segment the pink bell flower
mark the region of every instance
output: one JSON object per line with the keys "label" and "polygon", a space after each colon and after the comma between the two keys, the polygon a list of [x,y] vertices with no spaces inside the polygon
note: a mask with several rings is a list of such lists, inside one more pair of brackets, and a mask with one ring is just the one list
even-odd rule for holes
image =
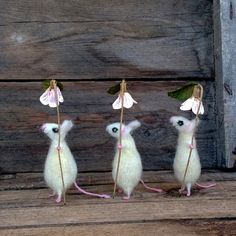
{"label": "pink bell flower", "polygon": [[56,87],[58,102],[58,104],[57,103],[56,100],[57,102],[55,91],[53,88],[49,87],[40,97],[40,102],[44,105],[48,105],[53,108],[58,107],[56,106],[60,104],[59,103],[62,103],[64,100],[60,90],[58,87]]}
{"label": "pink bell flower", "polygon": [[[128,109],[132,107],[134,103],[137,104],[137,103],[128,92],[124,92],[123,103],[123,107],[127,108]],[[122,100],[121,93],[112,105],[113,109],[121,109],[122,105]]]}
{"label": "pink bell flower", "polygon": [[199,110],[199,114],[204,114],[204,108],[202,103],[201,101],[201,106],[200,103],[200,100],[199,99],[193,96],[191,97],[181,104],[180,110],[186,111],[189,110],[193,110],[191,111],[195,114],[197,114],[198,108],[199,106],[200,105],[200,109]]}

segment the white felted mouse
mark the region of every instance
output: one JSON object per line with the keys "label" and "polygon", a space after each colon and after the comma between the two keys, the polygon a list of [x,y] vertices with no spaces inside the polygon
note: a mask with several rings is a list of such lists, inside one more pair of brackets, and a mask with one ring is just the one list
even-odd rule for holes
{"label": "white felted mouse", "polygon": [[[122,124],[122,145],[121,147],[118,140],[116,147],[114,161],[113,159],[112,172],[113,180],[115,181],[118,162],[119,153],[119,149],[121,149],[121,154],[120,165],[118,175],[117,184],[123,191],[127,195],[123,199],[127,200],[130,198],[131,194],[136,186],[141,181],[146,188],[158,192],[162,192],[162,190],[160,189],[151,188],[144,184],[143,180],[141,179],[142,175],[142,164],[140,155],[136,147],[135,142],[132,136],[131,137],[131,132],[137,128],[141,125],[139,121],[136,120],[131,122],[127,125]],[[112,136],[119,140],[120,128],[120,123],[118,122],[108,125],[106,128],[107,132]]]}
{"label": "white felted mouse", "polygon": [[[47,184],[53,191],[52,196],[57,195],[56,203],[61,201],[61,197],[63,193],[63,187],[60,168],[58,156],[58,139],[59,129],[57,124],[53,123],[45,123],[41,128],[44,133],[51,139],[51,143],[46,160],[44,170],[44,177]],[[87,192],[79,187],[76,182],[77,172],[77,166],[74,158],[65,140],[66,135],[70,131],[73,126],[73,121],[65,120],[60,127],[60,135],[61,139],[59,148],[60,152],[61,161],[64,180],[65,188],[65,192],[74,184],[77,189],[81,192],[88,195],[93,196],[104,198],[110,198],[110,196],[104,194],[102,195]]]}
{"label": "white felted mouse", "polygon": [[[202,188],[207,188],[215,186],[215,183],[208,186],[204,186],[196,183],[199,178],[201,173],[201,165],[196,145],[196,140],[193,136],[198,124],[195,119],[191,120],[191,121],[181,116],[174,116],[170,118],[170,121],[175,128],[177,129],[179,134],[177,144],[176,152],[173,166],[176,179],[183,185],[179,192],[183,192],[187,188],[187,196],[191,196],[191,190],[192,186],[196,185]],[[192,149],[191,157],[185,179],[184,181],[184,175],[188,160],[190,149]],[[192,136],[193,138],[193,145],[192,144]]]}

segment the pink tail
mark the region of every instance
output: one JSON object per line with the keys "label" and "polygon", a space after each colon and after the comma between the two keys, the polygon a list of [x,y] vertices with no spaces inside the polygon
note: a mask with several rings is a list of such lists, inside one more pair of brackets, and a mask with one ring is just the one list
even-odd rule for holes
{"label": "pink tail", "polygon": [[84,194],[91,196],[102,198],[105,198],[106,199],[110,198],[110,195],[102,194],[97,194],[89,192],[86,191],[79,187],[75,181],[74,184],[78,191],[79,191]]}
{"label": "pink tail", "polygon": [[196,187],[197,186],[204,189],[211,188],[211,187],[215,187],[217,185],[215,183],[207,185],[203,185],[196,183]]}
{"label": "pink tail", "polygon": [[146,185],[142,179],[140,181],[146,189],[157,192],[159,192],[160,193],[164,191],[162,189],[152,188]]}

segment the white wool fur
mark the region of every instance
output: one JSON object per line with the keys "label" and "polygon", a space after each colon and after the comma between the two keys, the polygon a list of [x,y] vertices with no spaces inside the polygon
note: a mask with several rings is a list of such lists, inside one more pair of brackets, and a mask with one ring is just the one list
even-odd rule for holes
{"label": "white wool fur", "polygon": [[[117,184],[123,191],[129,197],[139,182],[141,178],[142,174],[142,164],[140,155],[137,149],[133,138],[130,133],[132,131],[137,128],[141,125],[139,121],[136,120],[131,122],[126,126],[122,123],[122,144],[121,155],[120,166],[118,175]],[[113,123],[115,124],[108,125],[106,129],[109,134],[115,138],[119,139],[120,127],[120,123]],[[112,166],[112,172],[113,180],[115,181],[118,162],[119,150],[118,151],[119,140],[116,146],[114,158]],[[114,128],[118,130],[115,133],[113,132]]]}
{"label": "white wool fur", "polygon": [[[196,183],[200,176],[201,172],[201,166],[199,157],[198,152],[196,146],[196,141],[194,137],[194,147],[192,150],[192,152],[188,169],[184,183],[183,182],[185,170],[188,160],[192,138],[196,125],[196,121],[194,120],[189,121],[189,120],[183,117],[179,116],[174,116],[172,117],[171,117],[170,121],[173,125],[178,130],[179,134],[177,144],[176,152],[173,165],[174,171],[175,176],[179,182],[184,184],[188,191],[188,193],[190,193],[191,187]],[[183,126],[178,124],[182,124],[181,121],[183,122]]]}
{"label": "white wool fur", "polygon": [[[44,170],[44,177],[47,184],[53,191],[53,192],[59,196],[63,195],[63,187],[62,183],[60,167],[59,163],[57,147],[58,145],[58,133],[54,133],[52,129],[58,129],[58,125],[53,123],[47,123],[42,126],[43,132],[49,136],[51,140],[51,143],[46,160]],[[65,192],[69,189],[75,181],[77,176],[77,166],[73,156],[65,140],[65,137],[69,130],[72,128],[73,124],[71,121],[65,120],[62,124],[60,129],[61,137],[60,148],[61,146],[60,155],[65,186]]]}

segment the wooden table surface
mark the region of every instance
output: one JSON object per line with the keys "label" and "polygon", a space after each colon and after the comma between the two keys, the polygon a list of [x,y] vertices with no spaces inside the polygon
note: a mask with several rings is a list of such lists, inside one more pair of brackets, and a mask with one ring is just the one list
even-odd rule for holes
{"label": "wooden table surface", "polygon": [[[211,170],[204,172],[201,178],[201,183],[212,181],[216,182],[217,186],[211,189],[200,190],[194,189],[192,197],[180,196],[177,191],[179,186],[174,179],[173,175],[170,171],[148,172],[144,172],[144,180],[151,186],[155,186],[163,188],[165,192],[161,194],[148,192],[140,185],[135,190],[131,200],[127,201],[122,200],[121,194],[117,194],[116,199],[102,199],[92,198],[81,194],[72,189],[67,193],[67,205],[63,206],[55,203],[54,199],[47,198],[49,191],[45,186],[41,173],[35,173],[7,175],[2,175],[0,182],[0,235],[51,235],[55,234],[60,235],[134,235],[236,235],[236,177],[235,173],[224,173]],[[105,173],[87,173],[79,174],[78,181],[86,190],[102,193],[112,194],[112,186],[111,173],[107,172]]]}

